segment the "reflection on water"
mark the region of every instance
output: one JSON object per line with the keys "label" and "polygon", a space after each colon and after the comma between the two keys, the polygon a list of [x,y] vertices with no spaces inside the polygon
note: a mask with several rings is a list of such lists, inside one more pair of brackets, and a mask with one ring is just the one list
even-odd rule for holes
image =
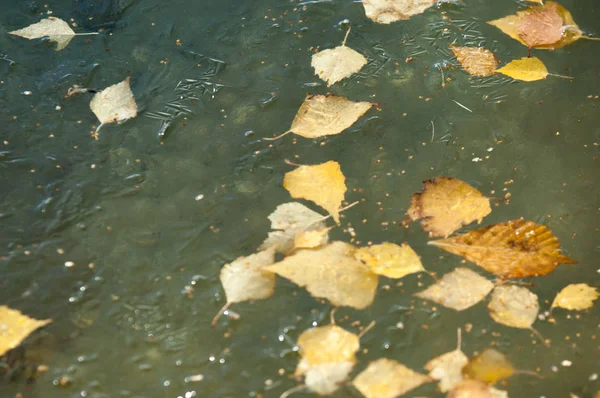
{"label": "reflection on water", "polygon": [[[11,362],[43,364],[49,368],[28,385],[29,370],[13,382],[0,384],[1,396],[45,397],[260,397],[276,397],[297,383],[292,378],[298,358],[292,346],[301,332],[315,324],[328,324],[330,305],[316,301],[290,283],[279,279],[274,298],[235,306],[241,320],[222,318],[214,330],[208,325],[225,300],[218,278],[221,265],[256,250],[269,230],[268,214],[291,197],[281,186],[284,173],[291,170],[284,159],[307,165],[336,159],[348,180],[347,202],[362,201],[343,215],[342,226],[331,231],[333,240],[410,242],[428,269],[443,275],[461,262],[426,244],[427,238],[418,226],[400,227],[412,193],[420,190],[423,180],[442,174],[462,179],[492,197],[510,196],[510,204],[495,207],[486,224],[522,217],[548,226],[579,265],[563,265],[546,277],[529,280],[545,312],[556,292],[568,283],[585,282],[598,287],[598,142],[597,42],[581,41],[560,50],[534,52],[552,72],[574,76],[574,81],[552,78],[532,83],[513,82],[505,77],[471,78],[456,66],[449,44],[486,46],[503,62],[526,55],[526,49],[484,22],[516,11],[519,3],[475,0],[443,5],[400,23],[377,26],[365,18],[361,4],[349,1],[299,3],[263,0],[250,4],[233,0],[210,2],[141,0],[80,1],[57,0],[51,3],[3,1],[0,6],[3,23],[0,64],[0,185],[2,303],[39,318],[53,318],[55,322],[33,336]],[[356,332],[353,322],[377,324],[362,340],[356,374],[370,361],[386,355],[419,371],[430,358],[455,349],[455,329],[470,324],[473,330],[463,335],[463,350],[469,355],[495,345],[520,369],[539,371],[544,380],[520,373],[501,386],[515,397],[592,397],[599,390],[597,325],[600,306],[578,315],[555,309],[556,323],[538,322],[535,328],[553,344],[545,348],[530,332],[494,324],[483,303],[463,313],[424,305],[410,295],[429,283],[425,276],[411,275],[401,285],[382,280],[375,303],[366,310],[338,309],[341,326]],[[315,141],[289,136],[268,144],[260,139],[286,131],[306,93],[328,93],[379,103],[381,110],[370,113],[342,134]],[[101,89],[129,77],[141,115],[120,125],[106,125],[97,142],[88,133],[97,122],[85,97],[63,98],[71,85]],[[345,18],[353,27],[347,43],[369,59],[361,73],[328,89],[314,74],[309,62],[314,50],[337,47],[346,31]],[[60,52],[43,40],[29,41],[6,34],[50,14],[77,23],[79,32],[104,30],[101,35],[77,38]],[[600,32],[594,1],[560,1],[589,35]],[[414,396],[441,397],[432,383],[415,390]],[[348,386],[333,396],[359,395]]]}

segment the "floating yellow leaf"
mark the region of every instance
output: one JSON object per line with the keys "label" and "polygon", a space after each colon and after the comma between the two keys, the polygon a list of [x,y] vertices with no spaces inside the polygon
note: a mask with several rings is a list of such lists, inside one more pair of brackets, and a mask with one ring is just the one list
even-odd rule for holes
{"label": "floating yellow leaf", "polygon": [[339,134],[351,126],[365,113],[371,108],[373,104],[368,102],[354,102],[345,97],[330,95],[308,95],[301,106],[296,115],[289,130],[284,133],[272,138],[263,138],[266,140],[273,140],[278,139],[289,133],[293,133],[308,138],[314,138],[331,135]]}
{"label": "floating yellow leaf", "polygon": [[596,288],[590,286],[584,283],[579,284],[571,284],[562,289],[555,298],[552,304],[552,308],[559,307],[570,310],[584,310],[592,307],[595,300],[599,298],[600,296]]}
{"label": "floating yellow leaf", "polygon": [[230,263],[223,266],[220,275],[220,279],[226,294],[227,303],[213,319],[212,323],[213,327],[218,319],[229,306],[230,304],[240,302],[251,300],[257,300],[269,298],[274,292],[275,286],[275,277],[271,272],[263,271],[262,267],[273,263],[275,254],[275,248],[268,249],[246,257],[240,257]]}
{"label": "floating yellow leaf", "polygon": [[357,376],[353,381],[354,386],[367,398],[395,398],[423,384],[431,381],[431,379],[425,375],[415,372],[396,361],[384,358],[381,358],[370,363],[368,367]]}
{"label": "floating yellow leaf", "polygon": [[492,384],[510,377],[514,374],[515,370],[510,362],[503,354],[493,349],[485,349],[482,353],[472,358],[468,365],[463,368],[463,375],[467,378],[481,381]]}
{"label": "floating yellow leaf", "polygon": [[278,206],[273,213],[268,216],[271,223],[271,227],[274,231],[269,232],[267,239],[261,244],[260,249],[263,250],[274,246],[277,252],[286,254],[294,250],[294,248],[307,248],[306,244],[299,242],[300,246],[296,243],[296,239],[302,239],[302,233],[322,233],[321,240],[322,244],[327,243],[328,237],[324,221],[326,217],[297,202],[289,202]]}
{"label": "floating yellow leaf", "polygon": [[34,319],[22,314],[20,311],[12,309],[6,306],[0,306],[0,357],[10,350],[20,345],[22,341],[28,337],[33,332],[39,328],[44,326],[52,322],[52,319],[40,320]]}
{"label": "floating yellow leaf", "polygon": [[456,385],[448,395],[446,398],[508,398],[508,394],[506,391],[498,390],[490,386],[486,383],[476,380],[464,380]]}
{"label": "floating yellow leaf", "polygon": [[374,299],[379,278],[362,263],[354,258],[355,246],[342,242],[334,242],[316,249],[305,249],[299,250],[277,263],[268,266],[263,269],[277,274],[307,289],[312,296],[327,299],[335,306],[347,306],[362,309],[370,305]]}
{"label": "floating yellow leaf", "polygon": [[315,69],[315,73],[330,86],[337,82],[346,78],[359,71],[367,62],[366,58],[356,51],[346,46],[346,42],[350,29],[348,29],[342,45],[332,49],[328,49],[315,53],[312,57],[311,66]]}
{"label": "floating yellow leaf", "polygon": [[101,123],[96,130],[95,134],[96,138],[101,127],[106,124],[123,121],[137,116],[138,107],[130,87],[130,79],[128,76],[125,80],[117,84],[110,86],[95,94],[90,104],[91,110],[97,117]]}
{"label": "floating yellow leaf", "polygon": [[333,160],[322,164],[309,166],[305,165],[301,166],[294,170],[285,174],[283,185],[290,193],[293,198],[302,198],[312,201],[326,210],[330,213],[335,221],[339,224],[339,209],[344,199],[344,195],[347,189],[345,182],[345,177],[342,173],[339,164]]}
{"label": "floating yellow leaf", "polygon": [[429,232],[431,236],[448,236],[461,227],[475,221],[479,222],[492,211],[488,199],[477,190],[465,182],[449,177],[437,177],[430,180],[425,181],[422,192],[413,194],[411,204],[407,212],[408,216],[414,221],[423,219],[422,224],[423,229]]}
{"label": "floating yellow leaf", "polygon": [[459,311],[467,309],[481,301],[492,289],[494,285],[490,281],[467,268],[461,267],[451,272],[444,275],[442,279],[415,295],[415,296],[436,302],[446,307]]}
{"label": "floating yellow leaf", "polygon": [[434,5],[437,0],[362,0],[366,16],[374,22],[382,24],[387,24],[401,20],[408,20],[411,16],[423,13],[427,9]]}
{"label": "floating yellow leaf", "polygon": [[22,29],[10,32],[8,33],[32,40],[45,37],[48,37],[50,42],[57,42],[56,52],[65,48],[70,42],[74,36],[83,35],[94,35],[98,34],[97,32],[89,33],[83,33],[77,34],[71,29],[67,22],[55,17],[49,17],[27,27]]}
{"label": "floating yellow leaf", "polygon": [[313,328],[303,332],[299,337],[297,343],[300,349],[301,358],[295,372],[296,377],[305,376],[305,384],[309,389],[322,395],[328,395],[336,391],[342,382],[346,380],[348,374],[356,362],[355,354],[360,347],[359,336],[349,332],[342,328],[335,325]]}
{"label": "floating yellow leaf", "polygon": [[488,305],[490,316],[497,322],[510,327],[530,329],[537,318],[539,311],[538,296],[523,287],[502,285],[496,287],[492,293],[491,299]]}
{"label": "floating yellow leaf", "polygon": [[469,74],[482,77],[489,76],[495,74],[499,62],[495,55],[490,51],[480,47],[463,47],[451,46],[450,48],[453,52],[461,65]]}
{"label": "floating yellow leaf", "polygon": [[578,263],[570,258],[561,254],[558,240],[545,226],[536,224],[530,221],[518,219],[481,228],[462,235],[446,239],[428,242],[449,252],[461,256],[483,268],[487,271],[504,278],[519,278],[544,275],[552,271],[560,264],[573,264]]}
{"label": "floating yellow leaf", "polygon": [[515,79],[529,82],[544,79],[549,75],[548,71],[542,61],[535,57],[526,57],[512,61],[496,71]]}
{"label": "floating yellow leaf", "polygon": [[457,348],[453,351],[441,355],[428,361],[424,367],[429,373],[429,377],[435,380],[439,381],[438,386],[441,392],[447,392],[453,389],[455,386],[463,380],[462,368],[470,362],[467,357],[461,350],[460,333],[460,329],[458,329],[458,339]]}
{"label": "floating yellow leaf", "polygon": [[356,258],[365,263],[374,273],[391,278],[398,279],[410,274],[425,271],[420,260],[420,258],[408,244],[404,243],[400,246],[389,242],[385,242],[378,245],[374,245],[357,249],[355,253]]}

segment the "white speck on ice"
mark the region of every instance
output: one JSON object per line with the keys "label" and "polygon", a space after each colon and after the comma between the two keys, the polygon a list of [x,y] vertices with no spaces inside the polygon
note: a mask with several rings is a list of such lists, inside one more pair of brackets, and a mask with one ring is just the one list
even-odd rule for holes
{"label": "white speck on ice", "polygon": [[200,194],[196,196],[195,199],[197,201],[199,201],[203,199],[204,197],[204,195],[202,194]]}

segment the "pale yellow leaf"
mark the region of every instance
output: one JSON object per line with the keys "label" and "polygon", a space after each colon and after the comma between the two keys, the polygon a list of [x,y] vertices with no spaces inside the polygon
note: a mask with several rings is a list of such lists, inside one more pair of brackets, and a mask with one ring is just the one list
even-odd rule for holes
{"label": "pale yellow leaf", "polygon": [[475,221],[481,223],[482,219],[491,212],[489,200],[476,189],[463,181],[450,177],[436,177],[425,182],[422,192],[413,194],[411,204],[406,214],[414,221],[422,219],[421,223],[424,230],[429,232],[430,236],[448,236],[461,227]]}
{"label": "pale yellow leaf", "polygon": [[436,302],[446,307],[459,311],[467,309],[481,301],[492,289],[494,285],[490,281],[467,268],[459,267],[449,273],[445,274],[443,278],[419,293],[414,295],[418,297]]}
{"label": "pale yellow leaf", "polygon": [[544,79],[549,75],[548,71],[542,61],[535,57],[526,57],[512,61],[496,71],[515,79],[529,82]]}
{"label": "pale yellow leaf", "polygon": [[538,296],[523,287],[502,285],[496,287],[492,293],[491,300],[488,306],[490,316],[497,322],[510,327],[530,329],[537,318],[539,311]]}
{"label": "pale yellow leaf", "polygon": [[457,349],[434,358],[428,362],[424,367],[429,373],[429,377],[439,381],[438,386],[441,392],[447,392],[453,388],[458,383],[463,380],[462,372],[462,368],[469,363],[467,356],[459,349]]}
{"label": "pale yellow leaf", "polygon": [[329,395],[337,391],[347,378],[354,365],[354,362],[336,362],[310,366],[307,370],[306,369],[304,384],[312,391],[320,395]]}
{"label": "pale yellow leaf", "polygon": [[21,313],[20,311],[12,309],[6,306],[0,306],[0,356],[4,355],[8,351],[20,345],[22,341],[26,338],[33,332],[39,328],[44,326],[52,322],[52,319],[40,320],[31,318]]}
{"label": "pale yellow leaf", "polygon": [[[260,247],[261,251],[270,247],[275,247],[277,252],[287,254],[296,248],[295,240],[297,235],[304,232],[308,233],[313,231],[327,231],[324,221],[325,217],[320,214],[297,202],[289,202],[278,206],[272,214],[268,217],[271,222],[271,228],[276,231],[270,231],[267,238]],[[322,244],[327,243],[328,237],[327,233],[325,232],[321,239]],[[305,247],[301,243],[300,248]]]}
{"label": "pale yellow leaf", "polygon": [[301,375],[305,374],[306,370],[312,366],[333,363],[341,363],[345,362],[356,363],[355,353],[359,350],[360,346],[359,336],[348,331],[336,325],[329,325],[327,326],[317,327],[306,330],[299,337],[297,343],[300,350],[301,359],[296,370],[296,375]]}
{"label": "pale yellow leaf", "polygon": [[240,257],[230,263],[225,265],[221,270],[220,279],[225,291],[228,303],[233,303],[254,300],[266,299],[274,293],[275,285],[275,277],[272,273],[262,270],[262,267],[273,263],[275,254],[274,248],[270,248],[246,257]]}
{"label": "pale yellow leaf", "polygon": [[314,138],[331,135],[339,134],[351,126],[365,113],[373,106],[368,102],[354,102],[345,97],[330,95],[308,95],[298,111],[288,131],[307,138]]}
{"label": "pale yellow leaf", "polygon": [[488,384],[477,380],[465,380],[458,383],[449,393],[446,398],[508,398],[508,393],[505,391],[499,390],[492,387]]}
{"label": "pale yellow leaf", "polygon": [[372,272],[391,278],[398,279],[410,274],[425,271],[420,260],[420,258],[408,244],[404,243],[400,246],[393,243],[385,242],[378,245],[373,245],[357,249],[355,253],[356,258],[360,260],[370,267]]}
{"label": "pale yellow leaf", "polygon": [[428,376],[415,372],[396,361],[384,358],[381,358],[370,363],[367,368],[358,375],[353,381],[354,386],[367,398],[395,398],[423,384],[432,381]]}
{"label": "pale yellow leaf", "polygon": [[95,94],[90,104],[90,108],[100,121],[102,125],[110,123],[122,121],[137,116],[138,107],[130,87],[130,79],[128,76],[125,80],[117,84],[110,86]]}
{"label": "pale yellow leaf", "polygon": [[458,61],[461,65],[469,74],[482,77],[489,76],[495,74],[499,61],[491,51],[480,47],[465,47],[451,46],[450,48],[456,56]]}
{"label": "pale yellow leaf", "polygon": [[492,384],[510,377],[515,373],[515,370],[510,362],[503,354],[493,349],[487,348],[482,353],[471,359],[468,365],[463,368],[463,374],[465,378],[473,379]]}
{"label": "pale yellow leaf", "polygon": [[362,0],[366,16],[374,22],[382,24],[387,24],[402,20],[408,20],[411,16],[423,13],[426,10],[434,5],[437,0]]}
{"label": "pale yellow leaf", "polygon": [[324,228],[319,230],[309,230],[299,231],[295,233],[294,240],[294,247],[297,249],[306,249],[315,248],[323,245],[328,242],[328,233],[331,228]]}
{"label": "pale yellow leaf", "polygon": [[312,201],[326,210],[330,213],[335,221],[339,224],[339,209],[342,203],[347,188],[345,184],[345,177],[342,173],[338,162],[333,161],[329,161],[318,165],[307,166],[307,165],[300,166],[294,170],[285,174],[283,185],[290,193],[293,198],[302,198]]}
{"label": "pale yellow leaf", "polygon": [[363,264],[354,257],[355,246],[342,242],[335,242],[315,249],[301,249],[279,262],[268,266],[263,269],[277,274],[307,289],[310,294],[315,297],[328,299],[335,306],[347,306],[362,309],[370,305],[374,299],[379,278]]}
{"label": "pale yellow leaf", "polygon": [[595,300],[599,298],[600,296],[596,288],[590,286],[584,283],[579,284],[571,284],[562,289],[554,299],[552,304],[552,308],[559,307],[570,310],[584,310],[592,307]]}
{"label": "pale yellow leaf", "polygon": [[316,74],[330,86],[358,72],[367,62],[366,58],[356,51],[344,45],[331,49],[327,49],[319,52],[313,55],[311,65],[314,69]]}
{"label": "pale yellow leaf", "polygon": [[43,19],[39,22],[22,29],[10,32],[8,33],[32,40],[45,37],[49,37],[49,41],[57,43],[56,51],[59,51],[66,47],[76,34],[70,27],[67,22],[55,17],[50,17],[46,19]]}

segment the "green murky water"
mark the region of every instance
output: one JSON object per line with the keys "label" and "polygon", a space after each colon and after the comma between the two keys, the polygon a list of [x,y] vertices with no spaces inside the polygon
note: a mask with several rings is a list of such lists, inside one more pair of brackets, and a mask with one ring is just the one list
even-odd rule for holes
{"label": "green murky water", "polygon": [[[425,268],[442,274],[458,266],[461,260],[426,244],[427,238],[418,225],[399,227],[412,193],[421,189],[423,180],[439,175],[455,176],[498,198],[510,192],[510,205],[501,204],[483,221],[487,224],[522,217],[548,225],[578,265],[563,265],[547,277],[531,280],[544,312],[557,291],[569,283],[584,282],[599,287],[598,261],[600,216],[599,183],[599,44],[583,40],[560,50],[535,52],[552,72],[576,77],[573,81],[553,77],[534,83],[513,82],[500,76],[470,80],[447,51],[449,44],[486,46],[504,62],[526,55],[526,49],[484,22],[515,12],[520,4],[510,1],[468,0],[435,8],[404,22],[379,26],[366,19],[361,3],[349,1],[237,1],[143,0],[106,2],[57,0],[49,3],[5,0],[0,5],[0,126],[0,236],[1,302],[37,318],[54,318],[54,323],[33,335],[25,344],[25,359],[50,367],[31,384],[22,376],[0,384],[0,396],[46,397],[276,397],[297,383],[291,377],[299,357],[291,350],[298,335],[310,326],[328,324],[330,305],[319,303],[287,281],[278,280],[276,294],[270,300],[235,305],[241,320],[222,319],[214,330],[209,322],[225,301],[218,277],[221,265],[257,249],[269,230],[268,216],[277,205],[291,200],[282,183],[287,158],[303,165],[338,160],[348,181],[347,201],[364,201],[344,214],[341,227],[332,231],[333,239],[362,242],[407,241],[421,255]],[[462,337],[467,355],[495,344],[520,370],[539,370],[544,379],[516,374],[503,387],[514,397],[594,397],[600,385],[592,376],[600,371],[599,306],[576,316],[557,309],[554,324],[538,320],[534,327],[553,344],[544,348],[529,331],[509,328],[491,322],[484,303],[460,313],[437,306],[435,312],[410,295],[431,282],[427,276],[411,275],[397,288],[394,281],[382,280],[375,304],[363,311],[339,309],[340,325],[356,332],[351,322],[378,323],[363,339],[355,374],[376,357],[387,356],[418,370],[431,358],[455,348],[455,329],[470,323],[473,330]],[[269,145],[259,139],[286,131],[306,93],[328,93],[309,65],[313,49],[338,46],[346,31],[345,18],[353,25],[348,44],[370,59],[361,74],[331,88],[331,93],[382,104],[343,134],[315,141],[287,136]],[[100,89],[129,77],[141,114],[121,125],[106,126],[97,142],[88,135],[97,121],[88,107],[90,97],[63,98],[72,84]],[[6,33],[33,23],[48,13],[78,23],[77,32],[104,30],[100,36],[76,37],[66,49],[55,53],[53,44],[13,37]],[[600,34],[600,8],[593,0],[562,0],[586,34]],[[442,397],[429,383],[406,396]],[[360,396],[352,387],[344,387],[334,397]],[[163,139],[157,137],[165,121],[170,124]]]}

